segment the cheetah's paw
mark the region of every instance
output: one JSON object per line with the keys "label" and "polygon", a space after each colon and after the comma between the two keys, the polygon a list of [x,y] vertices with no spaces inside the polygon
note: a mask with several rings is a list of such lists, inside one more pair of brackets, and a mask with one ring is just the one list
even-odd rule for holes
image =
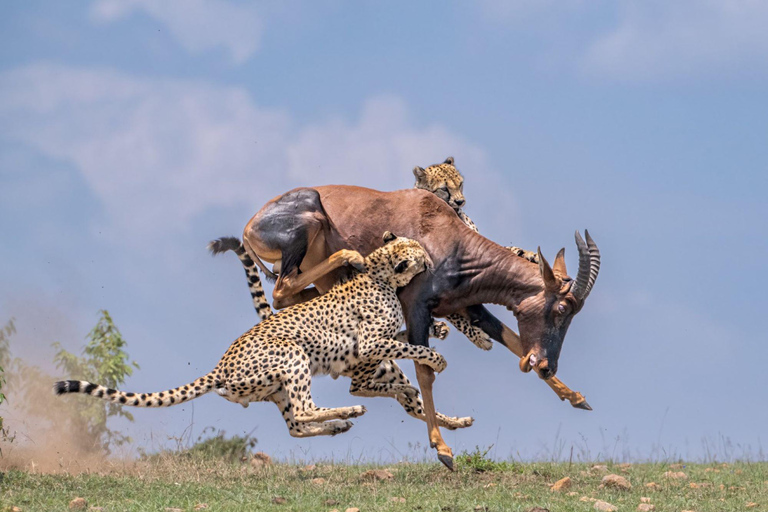
{"label": "cheetah's paw", "polygon": [[441,340],[445,340],[449,333],[450,329],[446,322],[440,321],[434,321],[431,327],[430,333],[430,337]]}
{"label": "cheetah's paw", "polygon": [[331,429],[330,435],[333,436],[343,433],[349,430],[353,425],[352,421],[346,420],[332,420],[334,421],[327,422],[326,425],[330,425]]}

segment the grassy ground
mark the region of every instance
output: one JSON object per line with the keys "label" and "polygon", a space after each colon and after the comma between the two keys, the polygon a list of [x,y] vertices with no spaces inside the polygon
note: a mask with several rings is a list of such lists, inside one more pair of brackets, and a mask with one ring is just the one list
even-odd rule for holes
{"label": "grassy ground", "polygon": [[[457,457],[458,471],[450,473],[438,464],[398,464],[382,467],[321,464],[305,467],[278,464],[260,468],[244,463],[164,455],[149,461],[110,464],[97,473],[47,475],[15,470],[4,473],[0,485],[0,511],[18,508],[23,512],[67,510],[71,500],[80,496],[88,502],[84,510],[100,507],[105,511],[135,510],[162,511],[166,509],[228,511],[326,511],[356,507],[362,511],[483,511],[530,510],[537,506],[554,511],[594,511],[596,498],[611,503],[621,511],[634,511],[645,497],[659,511],[768,511],[768,463],[700,464],[671,465],[663,464],[608,465],[594,469],[591,464],[545,463],[493,463],[478,457]],[[601,479],[610,472],[625,477],[632,485],[630,491],[601,487]],[[361,476],[369,469],[385,469],[392,473],[393,479],[371,482]],[[551,491],[550,486],[567,475],[572,481],[571,488],[558,492]],[[673,479],[663,476],[666,471],[684,472],[687,479]]]}

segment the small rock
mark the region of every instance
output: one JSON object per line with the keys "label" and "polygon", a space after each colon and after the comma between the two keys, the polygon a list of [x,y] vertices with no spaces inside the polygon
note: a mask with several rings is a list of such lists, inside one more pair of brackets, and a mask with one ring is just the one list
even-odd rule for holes
{"label": "small rock", "polygon": [[720,470],[716,468],[709,467],[705,469],[705,472],[714,472],[719,473],[720,471]]}
{"label": "small rock", "polygon": [[663,474],[664,478],[680,480],[688,478],[686,474],[684,472],[680,471],[678,472],[668,471]]}
{"label": "small rock", "polygon": [[11,508],[11,512],[22,512],[22,509],[20,507],[16,506],[12,506]]}
{"label": "small rock", "polygon": [[655,506],[651,504],[647,503],[642,503],[640,504],[639,504],[636,510],[639,512],[651,512],[655,510]]}
{"label": "small rock", "polygon": [[578,494],[578,492],[572,491],[570,492],[568,492],[567,495],[573,497],[573,496],[577,496]]}
{"label": "small rock", "polygon": [[680,512],[694,512],[696,511],[690,510],[683,510]]}
{"label": "small rock", "polygon": [[651,499],[648,497],[640,497],[641,503],[650,503]]}
{"label": "small rock", "polygon": [[747,502],[745,506],[747,508],[754,508],[759,506],[759,504],[754,502]]}
{"label": "small rock", "polygon": [[527,512],[550,512],[549,509],[544,508],[540,507],[534,507],[528,510],[530,511]]}
{"label": "small rock", "polygon": [[340,503],[338,500],[333,499],[329,499],[324,502],[324,505],[328,506],[332,506],[337,505]]}
{"label": "small rock", "polygon": [[492,482],[485,485],[484,488],[487,489],[497,486],[497,484],[493,482]]}
{"label": "small rock", "polygon": [[564,477],[553,484],[549,489],[553,492],[559,492],[570,488],[572,484],[570,477]]}
{"label": "small rock", "polygon": [[605,487],[621,489],[622,490],[630,490],[632,486],[630,482],[624,477],[619,475],[614,474],[610,474],[603,477],[601,482]]}
{"label": "small rock", "polygon": [[253,454],[253,455],[250,461],[250,465],[255,468],[259,468],[269,466],[273,464],[270,456],[263,452],[257,452]]}
{"label": "small rock", "polygon": [[324,478],[313,478],[311,481],[312,484],[319,485],[323,485],[326,483],[326,479]]}
{"label": "small rock", "polygon": [[395,503],[405,503],[406,501],[407,500],[403,497],[393,497],[389,500]]}
{"label": "small rock", "polygon": [[298,469],[300,471],[298,472],[305,473],[311,472],[317,469],[315,464],[311,464]]}
{"label": "small rock", "polygon": [[272,499],[272,503],[275,504],[283,504],[287,503],[288,500],[287,499],[283,497],[277,496]]}
{"label": "small rock", "polygon": [[651,489],[658,489],[659,487],[659,485],[655,482],[649,482],[645,484],[645,487]]}
{"label": "small rock", "polygon": [[591,472],[596,473],[607,473],[608,471],[607,465],[603,465],[597,464],[599,465],[593,465],[590,470]]}
{"label": "small rock", "polygon": [[390,480],[394,478],[394,475],[390,472],[386,470],[368,470],[361,475],[361,480],[368,481],[379,481]]}
{"label": "small rock", "polygon": [[585,496],[582,496],[579,500],[579,501],[584,502],[593,502],[598,501],[594,498]]}
{"label": "small rock", "polygon": [[360,509],[356,507],[350,507],[345,510],[345,512],[360,512]]}
{"label": "small rock", "polygon": [[621,469],[627,469],[631,468],[632,464],[630,463],[622,463],[617,466]]}
{"label": "small rock", "polygon": [[617,507],[607,502],[601,500],[597,500],[594,504],[594,509],[600,512],[615,512],[618,510]]}
{"label": "small rock", "polygon": [[185,512],[181,509],[179,508],[169,507],[164,508],[165,512]]}
{"label": "small rock", "polygon": [[478,505],[474,507],[474,511],[477,512],[487,512],[488,510],[488,508],[486,506],[482,505]]}
{"label": "small rock", "polygon": [[682,469],[683,467],[683,465],[679,463],[673,463],[675,464],[670,464],[669,467],[671,469]]}
{"label": "small rock", "polygon": [[81,497],[75,497],[69,504],[69,509],[72,510],[83,510],[87,507],[87,503],[85,499]]}
{"label": "small rock", "polygon": [[203,510],[209,508],[208,504],[206,503],[198,503],[194,508],[194,510]]}
{"label": "small rock", "polygon": [[95,506],[91,506],[87,509],[90,511],[95,512],[101,512],[105,509],[102,507]]}

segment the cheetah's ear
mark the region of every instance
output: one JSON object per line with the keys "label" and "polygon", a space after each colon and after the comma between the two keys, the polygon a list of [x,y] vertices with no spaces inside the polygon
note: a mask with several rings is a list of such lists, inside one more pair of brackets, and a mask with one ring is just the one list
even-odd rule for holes
{"label": "cheetah's ear", "polygon": [[415,168],[414,166],[413,173],[414,175],[417,180],[422,180],[426,177],[426,173],[424,169],[420,166],[416,166]]}
{"label": "cheetah's ear", "polygon": [[386,244],[396,239],[398,237],[397,236],[389,231],[385,231],[384,235],[383,236],[383,240],[384,244]]}
{"label": "cheetah's ear", "polygon": [[451,156],[449,156],[444,162],[445,164],[454,165],[454,158]]}

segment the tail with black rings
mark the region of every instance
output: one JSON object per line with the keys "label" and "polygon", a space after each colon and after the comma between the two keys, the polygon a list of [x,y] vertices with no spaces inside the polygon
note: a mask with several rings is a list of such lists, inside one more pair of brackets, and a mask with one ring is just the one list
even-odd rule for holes
{"label": "tail with black rings", "polygon": [[141,393],[125,392],[87,381],[71,380],[55,382],[53,389],[55,394],[60,395],[72,393],[86,394],[109,402],[138,407],[167,407],[186,402],[203,395],[217,387],[218,381],[216,373],[212,372],[186,385],[160,392],[148,393]]}

